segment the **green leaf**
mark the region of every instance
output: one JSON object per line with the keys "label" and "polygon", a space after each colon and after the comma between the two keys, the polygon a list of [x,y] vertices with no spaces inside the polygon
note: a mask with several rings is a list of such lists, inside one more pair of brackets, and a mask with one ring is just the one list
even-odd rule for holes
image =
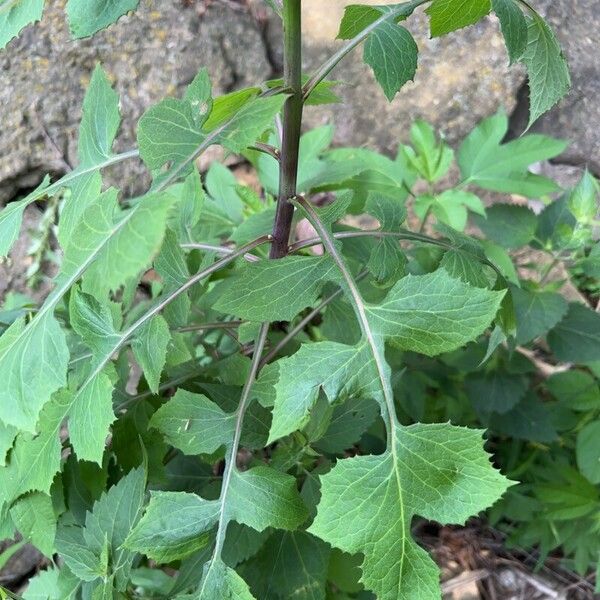
{"label": "green leaf", "polygon": [[75,233],[66,249],[63,265],[63,273],[79,270],[88,263],[83,279],[83,290],[94,295],[105,296],[111,290],[117,290],[121,285],[138,276],[140,272],[149,267],[155,255],[159,250],[164,237],[168,213],[177,199],[166,192],[146,195],[134,208],[122,212],[118,207],[116,190],[109,190],[88,207]]}
{"label": "green leaf", "polygon": [[571,80],[567,63],[554,33],[540,15],[534,13],[528,20],[528,39],[527,48],[521,60],[527,68],[529,78],[530,98],[530,108],[529,127],[545,112],[551,108],[566,95],[571,85]]}
{"label": "green leaf", "polygon": [[378,408],[376,403],[368,398],[350,397],[341,405],[334,408],[329,425],[323,435],[314,445],[319,451],[327,453],[341,453],[354,445],[374,422],[378,415]]}
{"label": "green leaf", "polygon": [[205,564],[202,582],[197,593],[191,597],[195,600],[220,600],[227,598],[233,600],[255,600],[244,580],[232,569],[224,564],[222,560],[217,559]]}
{"label": "green leaf", "polygon": [[58,237],[62,247],[66,247],[84,211],[95,198],[100,195],[102,182],[99,170],[95,168],[109,161],[113,156],[112,147],[120,125],[119,96],[112,88],[106,74],[99,64],[94,71],[84,99],[79,134],[78,151],[79,165],[71,175],[78,175],[67,184],[71,191],[60,214],[59,231]]}
{"label": "green leaf", "polygon": [[580,223],[590,223],[595,217],[598,212],[599,207],[597,198],[600,188],[596,179],[586,170],[581,179],[571,193],[568,200],[568,205],[571,212]]}
{"label": "green leaf", "polygon": [[419,598],[432,599],[439,597],[439,571],[432,559],[411,537],[411,520],[416,515],[443,523],[462,523],[471,515],[493,504],[511,483],[492,468],[489,457],[481,448],[481,431],[458,428],[447,424],[417,425],[407,427],[398,426],[390,448],[381,456],[363,456],[339,461],[329,473],[321,477],[321,500],[315,520],[308,531],[345,552],[364,554],[362,582],[382,600],[414,600],[416,592]]}
{"label": "green leaf", "polygon": [[468,397],[479,415],[484,419],[492,413],[504,414],[509,411],[524,398],[528,385],[526,378],[496,370],[491,373],[483,375],[478,374],[468,377],[465,381],[465,386]]}
{"label": "green leaf", "polygon": [[215,501],[207,501],[194,494],[179,492],[161,492],[153,491],[144,515],[138,524],[125,541],[125,547],[144,554],[161,564],[182,558],[206,546],[209,540],[208,533],[217,522],[219,513],[219,503]]}
{"label": "green leaf", "polygon": [[337,37],[339,39],[351,39],[355,37],[381,17],[387,13],[395,13],[388,22],[392,23],[404,20],[413,13],[418,4],[416,1],[392,5],[369,6],[359,4],[346,6]]}
{"label": "green leaf", "polygon": [[60,468],[61,456],[61,444],[57,434],[61,427],[65,417],[66,407],[63,397],[58,393],[44,407],[40,415],[40,424],[38,433],[35,437],[28,433],[20,433],[16,439],[6,467],[0,469],[0,503],[10,504],[20,496],[30,491],[39,491],[49,495],[54,476]]}
{"label": "green leaf", "polygon": [[5,208],[0,211],[0,258],[6,257],[10,251],[20,232],[24,210],[33,200],[43,195],[44,190],[48,188],[50,180],[47,175],[41,184],[30,194],[26,197],[18,201],[10,202]]}
{"label": "green leaf", "polygon": [[288,532],[278,531],[271,536],[256,556],[239,567],[240,575],[250,583],[251,590],[257,598],[284,598],[325,600],[328,563],[330,548],[320,540],[304,532]]}
{"label": "green leaf", "polygon": [[300,311],[316,302],[324,282],[332,277],[333,264],[328,257],[313,257],[291,256],[275,261],[265,261],[244,264],[227,283],[214,305],[215,310],[227,314],[233,314],[243,319],[260,322],[267,320],[278,321],[291,321]]}
{"label": "green leaf", "polygon": [[450,189],[437,196],[426,195],[417,197],[414,206],[415,212],[422,221],[429,211],[440,221],[461,232],[465,229],[467,223],[469,210],[480,215],[485,216],[485,209],[480,199],[474,194],[460,190]]}
{"label": "green leaf", "polygon": [[115,582],[117,589],[124,590],[129,580],[129,575],[135,556],[122,546],[126,538],[140,519],[143,505],[146,481],[145,467],[140,467],[131,471],[107,491],[94,505],[92,511],[87,513],[83,535],[88,548],[100,557],[106,542],[108,546],[110,567],[115,576]]}
{"label": "green leaf", "polygon": [[6,456],[8,452],[12,447],[15,438],[18,432],[18,429],[12,426],[6,424],[0,421],[0,466],[4,467],[6,464]]}
{"label": "green leaf", "polygon": [[167,442],[187,455],[211,454],[217,451],[220,447],[229,443],[233,437],[235,426],[235,414],[227,414],[218,406],[203,395],[196,394],[180,389],[175,395],[154,414],[150,422],[150,426],[155,428],[163,434]]}
{"label": "green leaf", "polygon": [[56,536],[56,549],[67,566],[79,579],[87,582],[91,582],[97,579],[108,575],[108,554],[106,545],[103,550],[102,555],[98,555],[88,548],[87,543],[84,537],[82,528],[74,525],[61,524],[58,528]]}
{"label": "green leaf", "polygon": [[50,496],[38,492],[34,492],[19,499],[11,508],[10,515],[16,527],[25,540],[29,541],[46,556],[51,558],[54,552],[54,540],[56,532],[56,519]]}
{"label": "green leaf", "polygon": [[443,268],[433,273],[421,276],[408,276],[400,280],[379,305],[368,305],[366,310],[370,323],[375,331],[390,338],[395,345],[403,349],[417,352],[430,356],[454,350],[477,337],[490,323],[498,311],[504,293],[473,287],[449,276]]}
{"label": "green leaf", "polygon": [[337,36],[338,39],[348,40],[353,38],[382,16],[382,12],[379,7],[375,7],[357,4],[345,7],[344,13]]}
{"label": "green leaf", "polygon": [[168,324],[162,316],[157,315],[141,328],[132,343],[132,349],[136,359],[143,370],[148,386],[153,393],[158,393],[161,374],[166,362],[167,351],[171,338]]}
{"label": "green leaf", "polygon": [[529,244],[535,236],[537,225],[536,215],[528,207],[509,204],[495,204],[487,209],[487,218],[476,218],[476,223],[487,238],[506,248],[517,248]]}
{"label": "green leaf", "polygon": [[510,64],[514,64],[523,54],[527,46],[528,36],[528,24],[518,3],[514,0],[492,0],[492,5],[493,9],[500,21],[501,28],[509,55]]}
{"label": "green leaf", "polygon": [[573,410],[580,411],[594,411],[600,409],[600,386],[593,376],[587,372],[579,370],[571,369],[572,370],[554,374],[548,378],[546,385],[549,392],[563,405]]}
{"label": "green leaf", "polygon": [[[407,260],[399,245],[398,240],[390,237],[386,237],[379,240],[371,253],[368,264],[369,271],[373,274],[379,283],[385,284],[389,281],[394,281],[399,277],[405,274]],[[380,230],[395,231],[400,227],[406,218],[406,210],[403,204],[394,199],[377,194],[369,197],[365,206],[365,210],[379,221]]]}
{"label": "green leaf", "polygon": [[576,451],[577,465],[582,474],[593,484],[600,484],[600,447],[597,440],[600,439],[600,422],[593,422],[588,424],[577,434]]}
{"label": "green leaf", "polygon": [[19,34],[23,28],[32,23],[41,19],[44,6],[44,0],[9,0],[0,5],[0,49],[3,49],[8,43],[11,40]]}
{"label": "green leaf", "polygon": [[566,314],[568,307],[566,300],[559,293],[533,291],[512,287],[511,291],[517,320],[517,331],[516,340],[518,344],[524,344],[544,335],[556,325]]}
{"label": "green leaf", "polygon": [[419,174],[429,182],[432,183],[437,181],[446,174],[452,163],[454,156],[453,150],[442,140],[438,140],[434,129],[430,124],[422,120],[416,120],[411,127],[411,140],[412,146],[403,146],[402,151],[410,164]]}
{"label": "green leaf", "polygon": [[511,410],[502,414],[493,414],[489,423],[490,429],[502,434],[518,439],[548,443],[555,441],[557,437],[556,429],[553,425],[549,412],[538,398],[530,393]]}
{"label": "green leaf", "polygon": [[112,403],[113,385],[108,375],[104,371],[93,376],[78,392],[66,390],[60,392],[64,397],[64,402],[69,405],[69,436],[75,452],[80,460],[86,460],[102,465],[103,456],[110,425],[115,421]]}
{"label": "green leaf", "polygon": [[589,277],[600,279],[600,242],[597,242],[593,247],[589,254],[586,258],[581,261],[581,267],[585,274]]}
{"label": "green leaf", "polygon": [[530,197],[535,197],[557,191],[557,186],[552,181],[529,173],[526,169],[537,162],[553,158],[562,153],[567,146],[567,142],[536,134],[526,135],[506,143],[502,143],[508,130],[508,118],[504,112],[500,112],[484,120],[469,134],[459,148],[458,161],[464,182],[495,191],[520,194]]}
{"label": "green leaf", "polygon": [[81,38],[88,37],[116,22],[120,17],[137,8],[139,0],[69,0],[66,9],[69,21],[71,33],[76,38]]}
{"label": "green leaf", "polygon": [[550,332],[547,339],[551,349],[558,359],[565,362],[585,363],[600,360],[600,314],[580,304],[572,303],[569,307],[567,314]]}
{"label": "green leaf", "polygon": [[0,387],[0,418],[4,423],[30,432],[34,432],[40,410],[54,392],[66,384],[66,372],[69,355],[64,333],[48,306],[52,307],[49,301],[27,327],[24,318],[17,319],[0,338],[0,380],[4,383]]}
{"label": "green leaf", "polygon": [[304,344],[295,355],[278,360],[279,379],[275,387],[275,399],[272,424],[268,444],[300,428],[307,422],[310,410],[314,405],[322,388],[331,403],[342,401],[350,397],[369,397],[379,399],[380,389],[372,356],[368,345],[363,342],[354,347],[332,342],[322,342],[314,344]]}
{"label": "green leaf", "polygon": [[120,334],[116,331],[112,313],[109,306],[100,302],[92,296],[74,288],[71,294],[69,308],[70,324],[74,330],[91,350],[95,360],[97,360],[107,353],[111,351],[115,344],[120,339]]}
{"label": "green leaf", "polygon": [[491,8],[490,0],[434,0],[426,10],[430,18],[430,31],[432,37],[437,37],[467,26],[471,25],[477,22],[490,12]]}
{"label": "green leaf", "polygon": [[[141,157],[150,169],[159,169],[169,162],[171,166],[165,177],[173,179],[188,172],[194,160],[210,145],[219,144],[233,152],[241,152],[254,142],[271,124],[274,117],[281,110],[286,97],[282,94],[269,97],[256,97],[257,89],[239,91],[228,97],[226,102],[215,101],[214,106],[210,97],[210,88],[207,84],[200,85],[196,81],[206,79],[205,70],[201,72],[189,87],[186,96],[182,99],[166,98],[145,112],[138,124],[138,141]],[[215,118],[210,114],[213,109],[219,112]]]}
{"label": "green leaf", "polygon": [[365,43],[364,54],[364,61],[372,67],[375,77],[381,86],[388,100],[392,100],[405,83],[414,79],[417,67],[418,48],[410,32],[404,27],[386,21],[377,27],[368,37]]}
{"label": "green leaf", "polygon": [[[257,467],[244,472],[233,470],[229,484],[226,502],[219,500],[205,500],[194,494],[175,492],[153,492],[145,515],[125,543],[126,547],[145,554],[159,562],[167,562],[186,556],[208,544],[210,531],[219,522],[221,527],[233,520],[261,531],[269,527],[294,530],[308,515],[296,488],[295,478],[266,467]],[[220,560],[213,555],[208,571]],[[205,573],[205,577],[212,577],[211,573]]]}

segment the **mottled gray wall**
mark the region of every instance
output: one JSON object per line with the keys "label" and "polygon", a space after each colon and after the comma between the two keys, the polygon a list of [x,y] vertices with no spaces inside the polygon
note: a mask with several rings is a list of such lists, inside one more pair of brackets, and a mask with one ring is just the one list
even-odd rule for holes
{"label": "mottled gray wall", "polygon": [[[165,95],[178,95],[202,65],[210,69],[217,94],[258,82],[278,72],[281,60],[279,24],[263,9],[260,0],[241,1],[223,0],[185,2],[181,0],[141,0],[140,10],[90,40],[73,41],[69,38],[63,10],[64,0],[48,1],[43,22],[27,29],[19,39],[12,42],[0,58],[0,202],[8,201],[38,182],[45,171],[59,174],[76,161],[76,135],[83,93],[96,61],[102,62],[121,94],[124,123],[117,147],[122,150],[135,144],[135,123],[145,108]],[[307,124],[336,123],[336,143],[366,145],[391,153],[406,136],[412,119],[420,116],[438,125],[452,142],[458,140],[478,121],[503,106],[514,115],[514,124],[517,129],[527,104],[522,98],[525,78],[521,68],[509,69],[503,43],[495,18],[487,18],[479,25],[437,40],[428,40],[425,15],[421,11],[408,24],[420,45],[420,67],[415,82],[408,84],[391,104],[386,101],[357,52],[338,68],[333,75],[345,84],[339,91],[347,104],[307,110]],[[533,0],[533,4],[542,7],[556,27],[572,66],[575,87],[569,98],[538,125],[541,130],[571,139],[574,143],[564,160],[575,164],[589,163],[600,172],[600,110],[598,100],[600,73],[600,21],[593,7],[599,0]],[[304,0],[307,71],[319,64],[337,44],[333,41],[346,0]],[[140,181],[133,162],[116,174],[130,192]]]}

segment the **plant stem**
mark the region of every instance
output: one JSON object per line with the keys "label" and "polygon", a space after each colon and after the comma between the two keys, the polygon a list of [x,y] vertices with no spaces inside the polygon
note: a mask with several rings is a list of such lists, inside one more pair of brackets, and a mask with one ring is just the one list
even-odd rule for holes
{"label": "plant stem", "polygon": [[382,344],[377,338],[372,329],[367,316],[366,305],[358,288],[356,282],[334,242],[334,238],[328,230],[311,204],[304,197],[299,197],[295,200],[302,209],[320,237],[325,248],[338,268],[344,280],[362,332],[363,338],[368,345],[372,354],[377,375],[381,388],[382,396],[381,409],[387,430],[388,446],[395,452],[393,443],[394,431],[397,425],[397,420],[392,389],[386,373],[386,367]]}
{"label": "plant stem", "polygon": [[294,207],[289,200],[296,196],[299,144],[301,130],[303,106],[302,77],[302,39],[301,16],[301,0],[284,0],[283,9],[284,35],[284,87],[291,89],[291,94],[285,103],[283,113],[283,137],[280,157],[279,186],[276,214],[273,229],[273,242],[270,252],[270,258],[281,258],[287,254],[294,211]]}

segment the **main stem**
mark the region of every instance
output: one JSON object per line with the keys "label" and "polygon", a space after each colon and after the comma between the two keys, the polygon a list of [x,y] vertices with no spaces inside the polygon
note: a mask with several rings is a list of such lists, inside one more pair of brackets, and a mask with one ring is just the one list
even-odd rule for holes
{"label": "main stem", "polygon": [[283,9],[284,37],[284,87],[292,91],[284,106],[283,115],[283,131],[280,160],[280,168],[279,189],[276,214],[272,233],[273,241],[270,252],[270,258],[281,258],[287,254],[294,211],[294,207],[290,200],[296,197],[297,186],[298,159],[303,107],[302,72],[302,45],[301,0],[284,0]]}

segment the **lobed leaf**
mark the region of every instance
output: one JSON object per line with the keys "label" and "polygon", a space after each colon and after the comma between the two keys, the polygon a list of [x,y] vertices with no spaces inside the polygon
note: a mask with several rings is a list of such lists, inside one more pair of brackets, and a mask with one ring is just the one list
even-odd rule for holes
{"label": "lobed leaf", "polygon": [[328,474],[321,476],[321,498],[316,517],[308,531],[345,552],[364,554],[361,582],[381,600],[431,600],[439,598],[439,571],[432,559],[411,537],[411,520],[416,515],[443,523],[462,523],[471,515],[494,503],[509,488],[510,482],[493,469],[488,456],[481,447],[481,431],[464,429],[445,424],[417,425],[407,427],[397,426],[390,448],[381,456],[363,456],[339,461]]}
{"label": "lobed leaf", "polygon": [[369,321],[375,332],[386,336],[398,347],[431,356],[453,350],[476,338],[490,323],[499,309],[504,293],[480,288],[474,288],[452,277],[443,268],[422,277],[409,275],[398,282],[379,305],[367,305],[366,310]]}

